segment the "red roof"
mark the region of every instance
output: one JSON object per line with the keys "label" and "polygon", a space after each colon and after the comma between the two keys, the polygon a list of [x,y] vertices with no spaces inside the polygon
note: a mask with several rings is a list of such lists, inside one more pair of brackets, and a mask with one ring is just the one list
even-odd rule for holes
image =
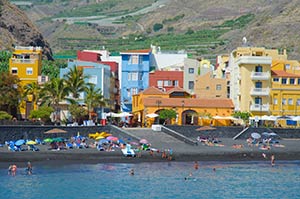
{"label": "red roof", "polygon": [[147,54],[151,53],[151,49],[142,49],[140,50],[130,50],[119,53],[121,54]]}
{"label": "red roof", "polygon": [[143,94],[148,95],[159,95],[166,94],[164,92],[155,87],[150,87],[148,88],[142,92]]}
{"label": "red roof", "polygon": [[287,71],[281,70],[271,70],[271,74],[272,76],[285,77],[300,77],[300,75],[286,72]]}

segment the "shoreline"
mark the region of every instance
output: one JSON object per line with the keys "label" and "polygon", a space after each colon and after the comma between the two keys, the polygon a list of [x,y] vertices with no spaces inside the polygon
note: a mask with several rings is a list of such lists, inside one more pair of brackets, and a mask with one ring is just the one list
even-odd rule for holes
{"label": "shoreline", "polygon": [[[122,155],[119,151],[112,152],[108,152],[74,153],[65,151],[61,153],[60,151],[54,152],[26,152],[0,152],[0,168],[8,168],[9,164],[14,164],[19,165],[22,169],[22,164],[24,167],[29,160],[34,166],[43,165],[61,166],[73,164],[90,164],[113,163],[125,163],[134,164],[141,163],[164,162],[188,162],[197,161],[202,162],[206,161],[217,162],[232,162],[255,161],[270,161],[270,157],[271,153],[270,151],[265,152],[268,158],[264,159],[261,151],[240,151],[230,152],[208,153],[200,153],[188,154],[180,153],[174,154],[172,161],[165,159],[161,158],[160,154],[156,154],[152,156],[146,152],[142,154],[142,157],[126,157]],[[275,155],[275,161],[295,161],[300,160],[300,153],[296,152],[276,152]]]}

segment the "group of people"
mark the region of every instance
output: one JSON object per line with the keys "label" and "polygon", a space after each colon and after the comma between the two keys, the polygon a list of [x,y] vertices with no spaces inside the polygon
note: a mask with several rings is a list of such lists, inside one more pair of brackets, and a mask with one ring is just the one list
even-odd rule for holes
{"label": "group of people", "polygon": [[[17,165],[13,164],[9,166],[8,171],[8,175],[15,176],[17,172]],[[32,170],[33,170],[32,166],[30,162],[27,162],[27,166],[25,170],[27,175],[31,175],[32,174]]]}

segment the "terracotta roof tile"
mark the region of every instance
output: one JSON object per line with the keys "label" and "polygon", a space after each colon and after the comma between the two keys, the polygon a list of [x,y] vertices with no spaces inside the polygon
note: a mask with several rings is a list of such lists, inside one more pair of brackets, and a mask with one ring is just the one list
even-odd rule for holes
{"label": "terracotta roof tile", "polygon": [[184,101],[184,106],[185,108],[190,107],[213,108],[232,108],[233,110],[234,106],[232,101],[233,100],[224,98],[225,99],[208,99],[190,98],[144,98],[144,105],[147,106],[157,106],[157,100],[161,101],[160,106],[163,107],[182,107],[182,101]]}
{"label": "terracotta roof tile", "polygon": [[300,75],[286,72],[287,71],[279,70],[271,70],[271,74],[272,76],[285,77],[300,77]]}
{"label": "terracotta roof tile", "polygon": [[161,95],[166,94],[164,92],[155,87],[150,87],[148,88],[142,92],[143,94],[148,95]]}
{"label": "terracotta roof tile", "polygon": [[189,94],[187,91],[182,88],[179,87],[175,87],[173,88],[166,93],[170,94],[174,92],[185,92]]}

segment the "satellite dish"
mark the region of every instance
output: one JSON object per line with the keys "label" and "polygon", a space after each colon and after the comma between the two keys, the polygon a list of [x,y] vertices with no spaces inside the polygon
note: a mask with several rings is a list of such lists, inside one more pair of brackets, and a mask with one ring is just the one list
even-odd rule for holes
{"label": "satellite dish", "polygon": [[247,44],[247,38],[245,37],[243,37],[242,42],[243,44]]}

